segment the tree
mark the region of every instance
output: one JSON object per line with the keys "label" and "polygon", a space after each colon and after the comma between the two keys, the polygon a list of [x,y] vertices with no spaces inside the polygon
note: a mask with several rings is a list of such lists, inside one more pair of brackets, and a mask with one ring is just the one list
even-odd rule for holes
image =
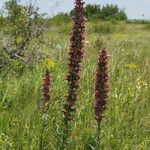
{"label": "tree", "polygon": [[102,10],[102,19],[105,20],[110,20],[114,19],[119,20],[127,20],[127,16],[124,11],[124,10],[121,9],[121,11],[117,5],[110,4],[112,5],[107,4],[106,6],[103,6],[101,12]]}
{"label": "tree", "polygon": [[28,52],[30,52],[32,51],[30,46],[33,41],[36,41],[36,46],[38,46],[42,44],[43,42],[43,38],[42,38],[45,27],[45,20],[43,17],[46,15],[44,14],[40,14],[39,12],[39,8],[35,8],[32,4],[27,5],[29,6],[24,6],[20,4],[19,3],[17,0],[10,0],[5,3],[5,11],[4,13],[6,17],[4,18],[5,24],[2,29],[3,29],[3,33],[1,43],[3,46],[2,48],[3,54],[7,55],[10,59],[19,59],[19,60],[28,62]]}
{"label": "tree", "polygon": [[[120,20],[127,20],[127,16],[124,9],[119,9],[119,7],[117,5],[109,4],[106,5],[101,8],[100,5],[93,4],[95,5],[88,4],[87,6],[86,4],[85,11],[85,15],[88,20],[106,20],[104,21],[114,20],[114,19],[119,21]],[[74,15],[73,14],[73,9],[70,13],[70,16]]]}
{"label": "tree", "polygon": [[101,19],[101,9],[100,5],[95,5],[97,4],[92,5],[88,4],[85,8],[85,16],[90,19]]}

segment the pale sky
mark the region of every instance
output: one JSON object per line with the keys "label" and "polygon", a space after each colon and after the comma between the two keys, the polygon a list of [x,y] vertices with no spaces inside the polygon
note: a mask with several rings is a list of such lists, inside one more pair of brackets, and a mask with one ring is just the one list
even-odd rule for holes
{"label": "pale sky", "polygon": [[[125,10],[127,14],[129,19],[150,19],[150,0],[85,0],[86,4],[90,4],[88,3],[94,4],[98,4],[103,5],[108,3],[111,4],[118,4],[119,8],[125,8]],[[60,12],[67,12],[73,9],[73,0],[24,0],[20,0],[24,3],[29,3],[27,2],[32,1],[34,4],[34,1],[36,1],[36,6],[37,6],[44,12],[48,13],[49,15],[56,14]],[[0,8],[2,8],[2,6],[6,0],[0,0]]]}

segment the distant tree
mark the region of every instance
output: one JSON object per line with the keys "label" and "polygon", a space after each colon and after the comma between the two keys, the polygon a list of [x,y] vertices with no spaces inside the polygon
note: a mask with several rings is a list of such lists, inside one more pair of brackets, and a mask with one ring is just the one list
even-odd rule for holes
{"label": "distant tree", "polygon": [[102,15],[101,15],[103,20],[110,20],[114,19],[119,20],[127,20],[127,15],[126,15],[124,10],[121,9],[121,11],[117,5],[110,4],[112,5],[107,4],[106,6],[103,6],[101,11]]}
{"label": "distant tree", "polygon": [[[100,19],[101,17],[101,9],[100,5],[93,4],[95,5],[88,4],[87,6],[86,4],[85,10],[85,14],[86,18],[91,19],[89,20],[96,19]],[[70,15],[71,16],[73,16],[73,10],[71,10]]]}
{"label": "distant tree", "polygon": [[[93,4],[95,5],[88,4],[87,6],[86,4],[85,11],[85,16],[86,16],[88,20],[100,20],[98,19],[105,20],[114,20],[114,19],[119,21],[120,20],[127,20],[127,16],[125,12],[125,10],[121,9],[119,9],[119,7],[117,5],[109,4],[106,5],[101,8],[100,5]],[[70,13],[70,16],[74,15],[73,14],[73,9]]]}
{"label": "distant tree", "polygon": [[101,19],[101,10],[100,5],[95,5],[97,4],[92,5],[88,4],[85,8],[85,16],[90,19]]}

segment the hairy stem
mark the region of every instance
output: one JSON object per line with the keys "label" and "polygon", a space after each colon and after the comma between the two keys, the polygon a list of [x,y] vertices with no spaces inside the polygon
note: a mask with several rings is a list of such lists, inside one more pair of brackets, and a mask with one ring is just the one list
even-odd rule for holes
{"label": "hairy stem", "polygon": [[43,136],[45,131],[46,123],[46,114],[42,114],[42,121],[41,134],[39,146],[39,150],[43,150]]}
{"label": "hairy stem", "polygon": [[100,138],[101,128],[100,121],[97,121],[97,133],[96,146],[96,150],[100,150]]}

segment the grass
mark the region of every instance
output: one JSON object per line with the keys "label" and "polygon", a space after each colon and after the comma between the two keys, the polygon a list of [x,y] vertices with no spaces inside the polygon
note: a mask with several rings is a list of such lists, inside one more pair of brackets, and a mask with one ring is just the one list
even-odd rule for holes
{"label": "grass", "polygon": [[[94,119],[93,103],[94,95],[93,97],[94,86],[95,70],[97,62],[98,50],[97,44],[95,43],[96,39],[101,38],[105,39],[105,45],[109,52],[109,65],[110,87],[110,92],[108,108],[105,118],[102,125],[101,144],[102,150],[149,150],[150,146],[150,110],[149,112],[150,104],[149,100],[150,98],[150,86],[148,81],[150,81],[150,47],[149,43],[150,39],[150,31],[144,29],[144,25],[134,24],[126,24],[121,31],[122,24],[115,25],[115,29],[120,29],[106,34],[102,32],[96,32],[96,24],[87,23],[86,44],[85,53],[82,70],[81,77],[78,101],[76,107],[77,107],[77,111],[75,115],[75,119],[72,123],[72,131],[71,138],[69,142],[69,150],[94,150],[96,138],[96,122]],[[25,150],[29,149],[34,150],[38,149],[42,123],[40,109],[41,89],[43,69],[38,63],[33,71],[27,70],[24,71],[23,75],[18,76],[13,72],[6,69],[0,72],[0,149],[5,150],[16,150],[20,149]],[[62,108],[67,90],[67,83],[65,80],[65,76],[67,72],[67,63],[66,59],[69,47],[69,25],[67,24],[66,29],[64,27],[55,27],[49,30],[45,35],[45,39],[48,39],[49,43],[54,43],[45,48],[46,52],[50,54],[51,59],[57,64],[55,68],[52,69],[51,73],[53,77],[51,93],[52,96],[50,108],[47,116],[47,120],[44,138],[45,150],[51,150],[58,149],[60,142],[60,137],[62,133],[62,116],[63,118]],[[94,31],[90,30],[93,25],[95,27]]]}

